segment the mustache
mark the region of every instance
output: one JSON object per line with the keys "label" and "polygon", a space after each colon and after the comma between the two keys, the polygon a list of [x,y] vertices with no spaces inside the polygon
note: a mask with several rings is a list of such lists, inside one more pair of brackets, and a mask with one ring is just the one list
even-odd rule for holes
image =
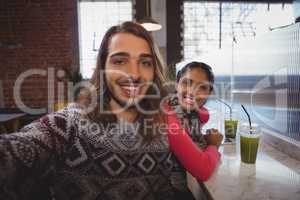
{"label": "mustache", "polygon": [[141,85],[145,83],[145,82],[139,79],[133,80],[135,79],[124,79],[117,81],[118,84],[125,85]]}

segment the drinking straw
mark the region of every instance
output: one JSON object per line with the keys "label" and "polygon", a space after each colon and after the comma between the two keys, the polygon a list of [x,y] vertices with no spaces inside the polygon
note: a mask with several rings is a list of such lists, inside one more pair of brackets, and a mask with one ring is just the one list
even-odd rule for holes
{"label": "drinking straw", "polygon": [[249,114],[245,107],[242,105],[241,106],[247,115],[249,123],[250,129],[250,134],[252,134],[252,128],[251,123],[251,119]]}
{"label": "drinking straw", "polygon": [[225,105],[229,108],[230,112],[230,120],[232,120],[232,107],[224,101],[220,100],[222,99],[217,99],[217,100]]}

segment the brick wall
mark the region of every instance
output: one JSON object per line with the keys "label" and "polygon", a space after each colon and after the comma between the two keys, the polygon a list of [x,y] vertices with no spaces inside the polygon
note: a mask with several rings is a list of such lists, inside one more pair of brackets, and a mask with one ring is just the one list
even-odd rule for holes
{"label": "brick wall", "polygon": [[[24,72],[30,69],[37,69],[46,71],[50,68],[54,68],[55,74],[60,70],[77,70],[79,65],[78,31],[77,0],[36,0],[32,1],[24,0],[2,0],[0,8],[0,77],[2,83],[4,95],[4,106],[10,108],[17,107],[13,95],[13,87],[17,78]],[[34,107],[47,107],[48,91],[49,88],[54,86],[55,100],[57,99],[57,85],[58,81],[66,82],[67,78],[55,79],[51,86],[48,85],[47,76],[37,75],[33,75],[26,78],[21,88],[21,99],[27,106]]]}

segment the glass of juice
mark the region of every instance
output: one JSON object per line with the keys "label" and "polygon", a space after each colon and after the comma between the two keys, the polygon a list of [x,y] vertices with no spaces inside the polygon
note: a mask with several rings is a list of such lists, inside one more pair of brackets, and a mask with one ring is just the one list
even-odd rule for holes
{"label": "glass of juice", "polygon": [[238,120],[230,119],[225,119],[224,121],[225,137],[227,139],[235,139],[237,130],[238,122]]}
{"label": "glass of juice", "polygon": [[250,129],[250,127],[248,123],[243,123],[240,129],[240,147],[241,161],[245,163],[251,164],[255,164],[257,156],[258,147],[259,145],[260,131],[257,125],[258,124],[253,124]]}
{"label": "glass of juice", "polygon": [[225,113],[224,124],[225,142],[231,142],[235,140],[238,126],[238,121],[237,118],[239,117],[235,115],[237,114],[236,112],[232,110],[231,112],[227,112]]}

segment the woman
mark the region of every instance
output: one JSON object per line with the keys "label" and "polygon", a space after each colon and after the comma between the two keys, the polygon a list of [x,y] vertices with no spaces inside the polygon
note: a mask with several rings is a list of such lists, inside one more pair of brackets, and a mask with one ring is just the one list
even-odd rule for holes
{"label": "woman", "polygon": [[185,65],[177,74],[177,95],[168,101],[168,108],[171,113],[168,119],[169,125],[178,125],[174,127],[181,127],[178,129],[169,129],[169,140],[172,149],[177,157],[186,169],[199,180],[206,181],[212,174],[220,158],[220,155],[217,150],[221,143],[223,136],[215,129],[211,129],[207,131],[207,135],[203,135],[200,128],[208,121],[209,117],[208,111],[203,106],[213,91],[214,77],[211,67],[204,63],[198,62],[192,62]]}

